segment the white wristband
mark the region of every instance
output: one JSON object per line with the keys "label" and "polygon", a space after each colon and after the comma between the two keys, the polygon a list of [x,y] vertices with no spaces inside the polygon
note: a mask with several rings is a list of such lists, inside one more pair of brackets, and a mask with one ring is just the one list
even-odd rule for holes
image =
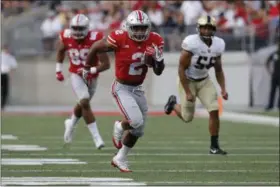
{"label": "white wristband", "polygon": [[56,65],[56,72],[61,72],[62,70],[62,63],[57,62]]}
{"label": "white wristband", "polygon": [[95,67],[91,67],[90,69],[90,73],[95,74],[97,73],[97,68]]}

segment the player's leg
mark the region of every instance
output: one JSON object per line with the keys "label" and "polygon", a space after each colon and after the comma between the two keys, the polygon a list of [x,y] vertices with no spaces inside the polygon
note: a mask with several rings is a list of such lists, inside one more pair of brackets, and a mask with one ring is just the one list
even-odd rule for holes
{"label": "player's leg", "polygon": [[[194,114],[195,110],[195,102],[193,102],[187,101],[185,92],[180,82],[178,82],[178,89],[180,100],[181,105],[177,103],[176,96],[172,95],[169,98],[166,104],[164,109],[166,114],[170,114],[173,110],[179,118],[183,121],[187,123],[192,121],[193,119]],[[194,97],[196,97],[196,83],[192,81],[189,85],[191,91]]]}
{"label": "player's leg", "polygon": [[70,118],[66,119],[64,123],[65,124],[64,141],[66,143],[70,143],[72,140],[74,129],[76,127],[76,123],[77,125],[79,119],[81,118],[82,114],[82,109],[78,102],[74,107],[73,112]]}
{"label": "player's leg", "polygon": [[220,148],[219,143],[219,132],[220,126],[219,113],[218,108],[219,110],[218,102],[218,98],[216,89],[212,81],[208,78],[199,83],[198,86],[198,95],[197,95],[203,105],[205,106],[209,113],[209,130],[211,138],[210,153],[211,154],[226,154],[228,153],[224,151]]}
{"label": "player's leg", "polygon": [[[116,148],[120,148],[118,152],[112,161],[112,165],[117,167],[123,172],[128,172],[132,171],[128,169],[127,160],[127,156],[132,147],[134,146],[137,141],[139,137],[143,135],[143,130],[142,130],[144,123],[145,118],[133,94],[135,94],[130,91],[124,86],[116,82],[115,82],[112,88],[112,93],[118,106],[125,117],[127,119],[119,123],[115,123],[113,138],[114,144],[120,145],[119,142],[123,136],[122,146]],[[127,132],[124,134],[125,130]]]}
{"label": "player's leg", "polygon": [[75,92],[79,100],[79,105],[81,106],[82,110],[82,115],[95,143],[96,147],[99,149],[103,147],[104,147],[104,143],[99,133],[95,117],[91,109],[90,102],[90,100],[95,90],[97,82],[96,78],[87,86],[84,81],[80,76],[76,74],[72,74],[71,76],[73,89]]}

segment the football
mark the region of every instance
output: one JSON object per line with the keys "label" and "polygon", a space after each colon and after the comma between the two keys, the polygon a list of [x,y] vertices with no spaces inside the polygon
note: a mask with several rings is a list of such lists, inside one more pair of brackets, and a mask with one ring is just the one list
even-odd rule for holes
{"label": "football", "polygon": [[149,67],[153,67],[154,63],[154,59],[153,56],[146,54],[145,53],[144,59],[144,63]]}

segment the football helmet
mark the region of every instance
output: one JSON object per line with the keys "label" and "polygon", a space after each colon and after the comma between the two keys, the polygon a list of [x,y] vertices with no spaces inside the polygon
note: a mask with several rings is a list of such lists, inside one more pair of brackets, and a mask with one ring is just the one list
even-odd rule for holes
{"label": "football helmet", "polygon": [[83,14],[76,14],[72,19],[70,23],[70,27],[72,36],[74,39],[82,39],[86,37],[88,33],[89,29],[89,21],[88,17]]}
{"label": "football helmet", "polygon": [[151,23],[149,18],[147,14],[140,10],[136,10],[132,12],[131,12],[128,16],[125,23],[126,25],[126,29],[130,38],[135,41],[140,42],[145,41],[148,37],[150,33],[151,29]]}
{"label": "football helmet", "polygon": [[212,36],[214,36],[216,29],[216,21],[213,17],[206,15],[208,16],[203,16],[198,19],[197,24],[197,30],[200,36],[204,39],[211,39]]}

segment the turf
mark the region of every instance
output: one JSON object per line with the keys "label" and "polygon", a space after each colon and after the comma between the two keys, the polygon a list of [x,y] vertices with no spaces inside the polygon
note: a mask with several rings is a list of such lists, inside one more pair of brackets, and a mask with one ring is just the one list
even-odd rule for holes
{"label": "turf", "polygon": [[132,173],[121,173],[116,169],[111,167],[110,162],[116,150],[112,147],[111,138],[114,121],[119,117],[107,116],[98,116],[99,129],[107,146],[102,150],[96,150],[84,122],[80,121],[75,133],[73,143],[69,146],[63,146],[64,116],[30,116],[2,116],[2,134],[11,134],[18,137],[18,140],[2,140],[2,144],[38,145],[48,149],[44,151],[14,151],[2,150],[2,158],[71,158],[88,163],[72,165],[68,164],[62,165],[55,164],[34,166],[2,165],[2,177],[100,177],[115,177],[130,178],[137,182],[143,182],[149,185],[161,184],[212,185],[222,184],[227,185],[250,185],[254,184],[273,185],[279,185],[279,128],[277,127],[229,122],[222,122],[220,140],[221,147],[229,152],[229,156],[217,156],[209,155],[209,139],[207,119],[196,118],[191,124],[185,124],[173,116],[152,116],[148,118],[144,137],[140,139],[129,157],[130,167],[133,171]]}

